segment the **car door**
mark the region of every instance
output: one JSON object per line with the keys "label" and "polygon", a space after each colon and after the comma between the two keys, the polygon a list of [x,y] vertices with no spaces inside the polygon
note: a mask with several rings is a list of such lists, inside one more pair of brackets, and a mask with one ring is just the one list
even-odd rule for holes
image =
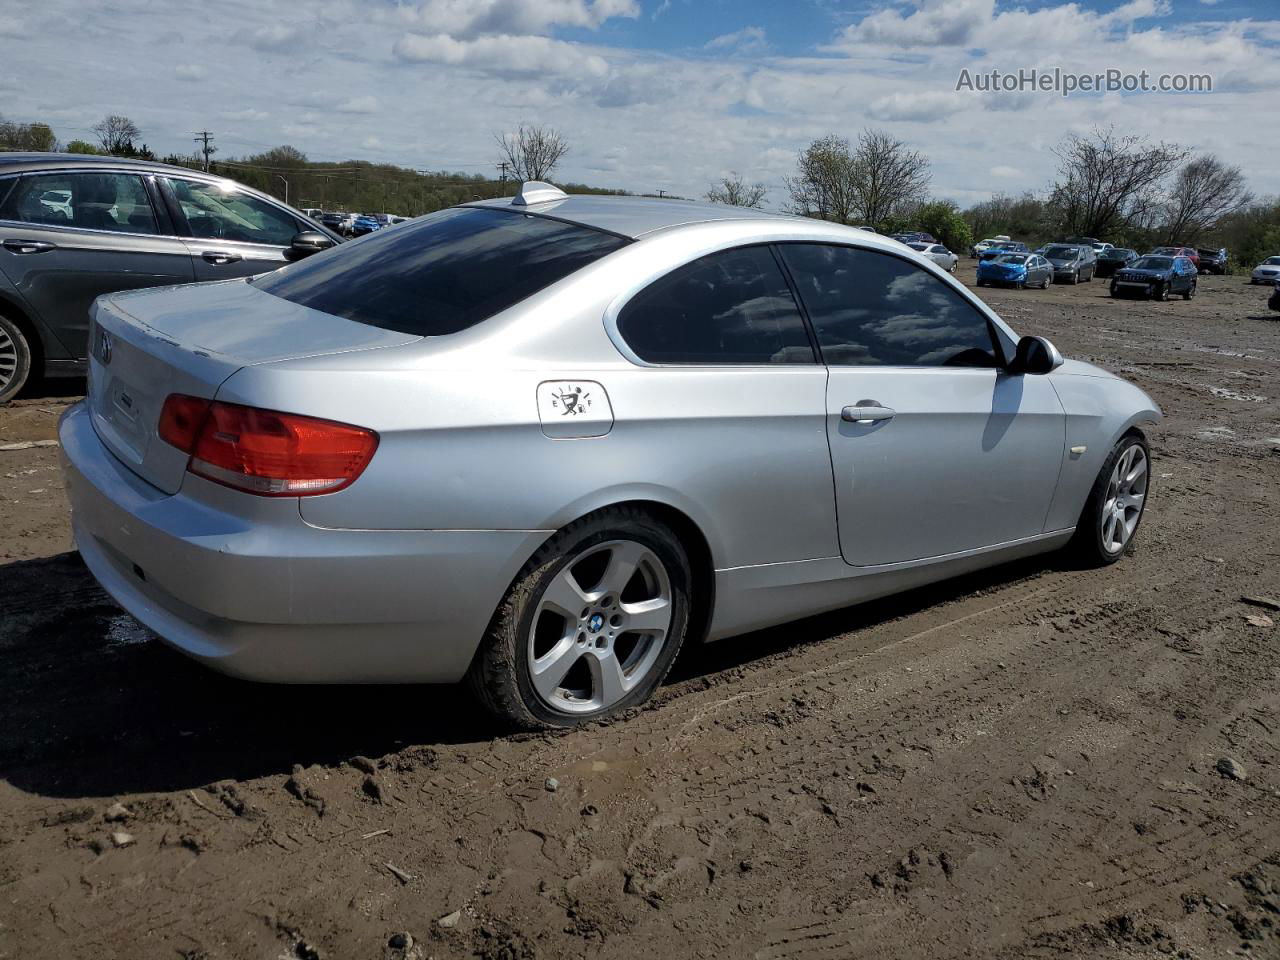
{"label": "car door", "polygon": [[0,270],[71,356],[81,359],[87,357],[88,310],[93,300],[101,294],[130,289],[189,282],[196,277],[184,242],[173,236],[169,220],[157,206],[146,175],[96,170],[28,174],[19,178],[0,207]]}
{"label": "car door", "polygon": [[967,293],[894,254],[866,249],[813,243],[787,243],[779,247],[805,307],[829,371],[826,413],[842,555],[850,565],[875,566],[945,556],[1042,534],[1064,454],[1064,414],[1056,394],[1046,377],[1011,375],[1003,369],[1004,357],[986,316]]}
{"label": "car door", "polygon": [[198,280],[214,280],[253,275],[273,270],[289,262],[287,255],[293,237],[302,230],[315,229],[286,210],[250,193],[230,181],[207,181],[170,176],[161,181],[175,215],[180,218],[190,236],[186,241]]}

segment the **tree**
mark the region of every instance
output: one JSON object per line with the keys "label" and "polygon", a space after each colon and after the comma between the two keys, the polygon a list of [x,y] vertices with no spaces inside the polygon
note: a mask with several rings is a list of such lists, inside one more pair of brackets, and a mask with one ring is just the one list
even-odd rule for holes
{"label": "tree", "polygon": [[305,154],[297,149],[289,145],[281,145],[260,154],[250,157],[250,162],[263,166],[272,167],[305,167],[308,161]]}
{"label": "tree", "polygon": [[739,173],[732,172],[729,176],[724,177],[705,194],[706,199],[711,202],[749,208],[761,208],[768,190],[763,183],[746,184]]}
{"label": "tree", "polygon": [[789,211],[800,215],[850,224],[853,213],[853,160],[848,141],[833,134],[816,140],[798,154],[796,176],[784,180],[789,193]]}
{"label": "tree", "polygon": [[918,207],[912,215],[911,222],[914,228],[926,231],[931,234],[942,244],[954,252],[966,253],[973,242],[973,235],[968,223],[954,202],[945,200],[933,200]]}
{"label": "tree", "polygon": [[86,141],[77,139],[72,141],[65,146],[65,151],[69,153],[78,154],[88,154],[92,155],[100,152],[98,147]]}
{"label": "tree", "polygon": [[1059,180],[1054,185],[1050,200],[1064,232],[1102,238],[1125,226],[1140,229],[1157,219],[1159,211],[1158,187],[1186,157],[1186,150],[1174,144],[1152,143],[1144,137],[1119,134],[1112,128],[1096,130],[1091,135],[1067,134],[1054,150],[1059,162]]}
{"label": "tree", "polygon": [[1240,167],[1228,166],[1211,153],[1191,159],[1179,169],[1165,205],[1163,236],[1167,243],[1194,243],[1203,235],[1213,230],[1224,217],[1245,207],[1253,200]]}
{"label": "tree", "polygon": [[931,179],[929,160],[921,153],[908,149],[904,143],[881,131],[864,130],[852,155],[851,178],[850,183],[854,207],[860,219],[870,225],[875,226],[925,200]]}
{"label": "tree", "polygon": [[129,118],[121,115],[109,115],[92,128],[98,137],[103,152],[109,155],[129,154],[133,149],[133,142],[141,138],[141,131]]}
{"label": "tree", "polygon": [[51,128],[45,123],[21,123],[3,120],[0,116],[0,150],[32,152],[48,152],[57,148],[56,138]]}
{"label": "tree", "polygon": [[1028,241],[1035,239],[1047,239],[1056,232],[1056,224],[1045,201],[1028,191],[1017,197],[999,194],[968,209],[964,214],[975,240],[1004,235]]}
{"label": "tree", "polygon": [[495,135],[495,139],[502,151],[502,159],[510,168],[515,178],[521,181],[546,180],[569,150],[568,143],[560,132],[553,128],[521,124],[514,134]]}

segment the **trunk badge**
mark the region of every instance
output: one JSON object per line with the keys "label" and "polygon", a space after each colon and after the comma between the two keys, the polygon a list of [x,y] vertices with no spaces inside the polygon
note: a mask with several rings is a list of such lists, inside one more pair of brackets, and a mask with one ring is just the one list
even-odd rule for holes
{"label": "trunk badge", "polygon": [[100,362],[104,365],[110,364],[112,352],[112,341],[110,336],[104,329],[98,328],[95,346],[95,353]]}

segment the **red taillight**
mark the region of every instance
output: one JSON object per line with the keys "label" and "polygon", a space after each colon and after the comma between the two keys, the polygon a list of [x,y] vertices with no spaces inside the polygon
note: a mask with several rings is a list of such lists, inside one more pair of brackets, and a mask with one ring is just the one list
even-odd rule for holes
{"label": "red taillight", "polygon": [[165,400],[160,417],[158,431],[160,437],[168,443],[187,453],[192,451],[210,404],[209,400],[178,394],[171,394]]}
{"label": "red taillight", "polygon": [[378,446],[378,434],[363,428],[322,419],[176,395],[167,398],[161,416],[160,437],[192,456],[187,469],[192,473],[240,490],[263,496],[301,496],[338,491],[352,483],[366,467]]}

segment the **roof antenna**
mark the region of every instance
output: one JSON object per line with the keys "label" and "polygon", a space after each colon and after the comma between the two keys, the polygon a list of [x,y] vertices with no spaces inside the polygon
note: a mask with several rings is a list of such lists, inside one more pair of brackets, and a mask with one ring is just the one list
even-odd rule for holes
{"label": "roof antenna", "polygon": [[512,205],[519,206],[525,206],[567,199],[567,194],[552,184],[541,181],[525,181],[520,187],[512,201]]}

